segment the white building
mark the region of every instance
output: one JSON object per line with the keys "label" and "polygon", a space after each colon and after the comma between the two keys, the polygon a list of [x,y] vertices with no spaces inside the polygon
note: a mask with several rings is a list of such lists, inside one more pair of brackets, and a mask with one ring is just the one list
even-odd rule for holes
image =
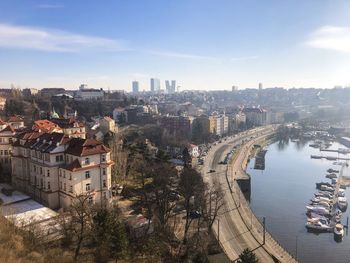
{"label": "white building", "polygon": [[137,93],[139,92],[139,82],[137,81],[132,81],[132,92]]}
{"label": "white building", "polygon": [[77,99],[84,100],[103,99],[104,97],[104,92],[102,88],[100,89],[96,89],[88,88],[86,84],[82,84],[81,86],[80,84],[79,90],[75,92],[75,94],[74,98]]}
{"label": "white building", "polygon": [[229,121],[228,116],[224,115],[220,116],[217,116],[216,121],[216,135],[222,136],[228,133],[229,123]]}
{"label": "white building", "polygon": [[72,201],[77,195],[86,194],[90,194],[89,201],[92,203],[108,202],[111,197],[110,189],[111,187],[111,167],[113,163],[110,159],[110,150],[100,142],[91,139],[71,138],[62,133],[44,133],[31,131],[18,135],[13,145],[12,164],[12,182],[14,186],[28,194],[35,200],[53,209],[64,208],[69,207]]}

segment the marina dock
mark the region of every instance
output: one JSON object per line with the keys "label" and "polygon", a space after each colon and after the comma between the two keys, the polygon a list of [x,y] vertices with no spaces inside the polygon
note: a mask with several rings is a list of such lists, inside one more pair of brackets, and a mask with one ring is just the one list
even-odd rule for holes
{"label": "marina dock", "polygon": [[333,161],[338,160],[350,161],[350,158],[337,157],[331,156],[314,155],[313,155],[309,156],[313,159],[325,159]]}

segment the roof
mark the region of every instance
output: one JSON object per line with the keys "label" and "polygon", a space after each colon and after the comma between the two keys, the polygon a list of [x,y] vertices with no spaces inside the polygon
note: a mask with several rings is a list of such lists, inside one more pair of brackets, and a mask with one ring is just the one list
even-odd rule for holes
{"label": "roof", "polygon": [[4,132],[8,132],[15,133],[15,132],[14,128],[10,125],[7,125],[4,129],[0,131],[0,133]]}
{"label": "roof", "polygon": [[52,132],[56,130],[61,128],[56,124],[50,121],[45,119],[46,120],[39,120],[35,121],[33,126],[33,130],[39,130],[45,132]]}
{"label": "roof", "polygon": [[13,116],[11,116],[8,120],[8,122],[23,122],[24,121],[23,118],[17,115]]}
{"label": "roof", "polygon": [[0,125],[6,125],[6,121],[5,123],[4,121],[0,119]]}
{"label": "roof", "polygon": [[82,167],[78,159],[76,159],[66,167],[64,169],[68,170],[73,172],[82,168]]}
{"label": "roof", "polygon": [[265,110],[260,108],[245,108],[244,107],[243,112],[247,113],[248,112],[262,113],[266,111]]}
{"label": "roof", "polygon": [[54,149],[59,145],[61,145],[65,144],[70,141],[68,136],[63,134],[64,133],[44,133],[37,138],[37,140],[33,141],[29,148],[34,149],[43,152],[50,152]]}
{"label": "roof", "polygon": [[61,128],[65,129],[66,128],[83,127],[84,127],[84,124],[80,122],[78,122],[75,118],[71,117],[72,118],[52,118],[51,121],[52,122],[57,125]]}
{"label": "roof", "polygon": [[94,139],[90,139],[72,138],[69,142],[69,146],[66,151],[67,154],[69,154],[77,156],[85,156],[97,154],[106,153],[110,152],[110,149],[105,146],[100,142]]}

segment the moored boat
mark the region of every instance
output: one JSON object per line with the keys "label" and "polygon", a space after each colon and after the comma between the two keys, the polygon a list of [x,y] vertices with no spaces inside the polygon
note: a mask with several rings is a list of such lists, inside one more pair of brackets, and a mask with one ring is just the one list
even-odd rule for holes
{"label": "moored boat", "polygon": [[323,224],[320,222],[310,223],[312,222],[307,222],[305,225],[308,230],[308,231],[315,232],[329,232],[332,230],[332,226],[331,228],[328,224]]}
{"label": "moored boat", "polygon": [[346,197],[338,197],[338,207],[342,212],[346,211],[348,204]]}

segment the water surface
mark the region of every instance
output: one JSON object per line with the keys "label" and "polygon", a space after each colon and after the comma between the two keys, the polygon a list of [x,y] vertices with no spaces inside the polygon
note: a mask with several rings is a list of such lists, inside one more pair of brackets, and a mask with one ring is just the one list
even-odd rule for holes
{"label": "water surface", "polygon": [[[333,233],[326,233],[318,234],[308,233],[305,227],[306,217],[306,206],[316,191],[315,186],[315,182],[331,182],[325,177],[327,169],[331,168],[339,170],[341,166],[333,165],[333,161],[314,159],[309,158],[311,154],[333,156],[337,156],[337,153],[324,152],[320,153],[319,149],[312,148],[308,146],[310,142],[306,143],[294,142],[290,141],[286,143],[275,142],[269,146],[265,161],[265,171],[253,170],[254,164],[254,159],[249,163],[247,171],[251,176],[251,205],[252,209],[258,218],[265,217],[268,230],[282,246],[294,255],[297,253],[298,260],[303,263],[325,263],[350,262],[350,236],[345,236],[343,242],[337,244],[334,240]],[[349,210],[343,214],[342,223],[346,224],[346,217],[350,215]],[[337,143],[334,143],[331,148],[347,148]],[[346,189],[346,197],[350,199],[350,190]],[[345,175],[349,175],[347,168]],[[349,155],[338,155],[344,157]]]}

